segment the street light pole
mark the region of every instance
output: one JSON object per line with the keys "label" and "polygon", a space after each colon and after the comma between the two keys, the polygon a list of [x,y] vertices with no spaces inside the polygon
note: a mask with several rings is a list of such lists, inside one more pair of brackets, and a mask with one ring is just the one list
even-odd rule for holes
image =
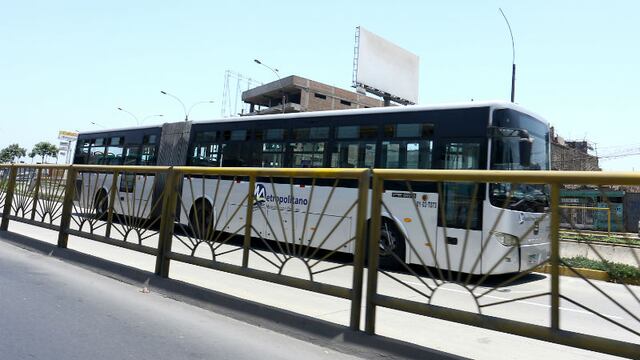
{"label": "street light pole", "polygon": [[197,105],[207,103],[214,103],[214,101],[213,100],[209,100],[207,101],[199,101],[195,103],[190,106],[187,112],[187,117],[188,117],[192,109]]}
{"label": "street light pole", "polygon": [[512,68],[511,91],[511,102],[514,102],[515,96],[515,78],[516,74],[515,53],[515,49],[514,38],[513,36],[511,27],[508,20],[506,16],[501,8],[498,9],[501,13],[508,27],[511,39],[512,45]]}
{"label": "street light pole", "polygon": [[118,107],[117,110],[123,111],[131,116],[136,120],[136,124],[139,125],[140,125],[139,118],[132,113],[120,107]]}
{"label": "street light pole", "polygon": [[175,99],[182,105],[185,116],[185,121],[188,121],[188,113],[186,107],[182,101],[176,96],[172,94],[168,93],[164,91],[160,91],[161,93],[162,94],[167,95]]}
{"label": "street light pole", "polygon": [[144,117],[141,122],[141,124],[144,123],[145,120],[152,117],[162,117],[165,115],[161,114],[152,114],[154,115],[149,115]]}
{"label": "street light pole", "polygon": [[283,115],[285,112],[285,108],[286,98],[283,85],[282,80],[279,74],[279,70],[277,68],[275,69],[263,63],[259,60],[254,58],[254,62],[267,68],[273,72],[277,77],[280,85],[280,89],[282,93],[282,111]]}

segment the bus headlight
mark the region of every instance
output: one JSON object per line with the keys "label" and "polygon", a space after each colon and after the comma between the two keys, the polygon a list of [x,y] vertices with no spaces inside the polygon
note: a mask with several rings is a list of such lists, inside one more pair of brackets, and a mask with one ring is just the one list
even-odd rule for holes
{"label": "bus headlight", "polygon": [[518,245],[519,241],[517,237],[513,235],[499,232],[495,232],[491,235],[500,243],[504,246],[511,247]]}

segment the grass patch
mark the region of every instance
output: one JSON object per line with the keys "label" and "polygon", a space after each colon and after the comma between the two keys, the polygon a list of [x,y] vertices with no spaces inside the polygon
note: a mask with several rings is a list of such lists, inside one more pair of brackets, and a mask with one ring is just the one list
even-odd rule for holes
{"label": "grass patch", "polygon": [[636,285],[640,285],[640,268],[630,265],[606,261],[601,261],[589,259],[585,257],[575,257],[571,258],[563,258],[562,261],[567,265],[574,268],[583,268],[595,270],[606,271],[609,275],[610,281],[618,283],[622,283]]}
{"label": "grass patch", "polygon": [[561,232],[560,235],[561,239],[574,240],[588,242],[602,242],[614,244],[627,245],[631,245],[640,246],[640,238],[636,238],[616,236],[601,235],[581,234],[575,234],[571,233]]}

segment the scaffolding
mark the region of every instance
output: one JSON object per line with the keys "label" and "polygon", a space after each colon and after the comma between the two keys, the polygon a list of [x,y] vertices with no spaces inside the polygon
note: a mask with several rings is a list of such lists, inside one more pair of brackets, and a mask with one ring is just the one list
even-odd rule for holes
{"label": "scaffolding", "polygon": [[248,104],[243,103],[241,96],[242,92],[251,88],[262,85],[263,83],[230,70],[225,70],[224,85],[222,98],[221,113],[221,117],[231,117],[238,116],[249,111]]}

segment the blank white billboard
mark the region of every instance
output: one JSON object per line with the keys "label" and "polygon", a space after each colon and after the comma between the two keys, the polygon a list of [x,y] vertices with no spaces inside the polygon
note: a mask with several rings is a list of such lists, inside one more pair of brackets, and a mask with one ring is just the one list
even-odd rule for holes
{"label": "blank white billboard", "polygon": [[419,74],[419,57],[408,51],[358,26],[359,38],[356,78],[356,83],[367,88],[373,88],[391,94],[392,96],[408,100],[413,103],[417,103],[419,94],[418,84]]}

